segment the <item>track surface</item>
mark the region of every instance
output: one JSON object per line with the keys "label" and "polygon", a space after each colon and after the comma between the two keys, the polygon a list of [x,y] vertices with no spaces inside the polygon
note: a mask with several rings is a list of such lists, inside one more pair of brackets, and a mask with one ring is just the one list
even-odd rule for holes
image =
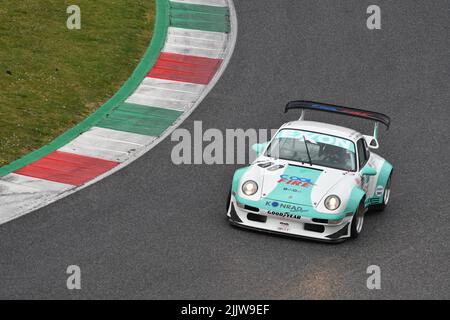
{"label": "track surface", "polygon": [[[233,171],[239,166],[223,165],[174,166],[170,160],[171,149],[176,144],[167,140],[125,169],[103,181],[55,204],[0,227],[0,298],[192,298],[196,299],[225,298],[288,298],[450,298],[449,262],[450,258],[450,226],[448,168],[449,151],[450,61],[449,6],[446,0],[435,0],[424,6],[422,1],[376,1],[382,10],[382,31],[369,31],[366,27],[366,8],[373,2],[359,1],[237,0],[236,4],[239,22],[238,42],[233,59],[217,86],[183,126],[192,131],[194,120],[203,120],[203,128],[274,128],[298,115],[281,113],[284,103],[290,99],[302,98],[377,110],[392,115],[391,131],[382,133],[381,153],[395,165],[394,189],[389,207],[383,214],[368,214],[363,233],[359,240],[331,245],[255,233],[230,227],[224,219],[224,202]],[[82,290],[74,292],[66,289],[66,267],[72,264],[80,265],[82,272]],[[372,264],[380,265],[382,274],[382,290],[366,289],[366,268]],[[341,123],[363,130],[365,123],[338,118]],[[314,118],[332,122],[336,117],[314,114]]]}

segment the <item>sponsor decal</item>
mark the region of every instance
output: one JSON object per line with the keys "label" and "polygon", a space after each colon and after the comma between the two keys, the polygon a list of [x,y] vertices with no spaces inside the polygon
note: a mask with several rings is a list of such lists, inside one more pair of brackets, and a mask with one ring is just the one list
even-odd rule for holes
{"label": "sponsor decal", "polygon": [[285,232],[289,231],[290,228],[289,223],[284,222],[280,222],[278,228],[276,228],[280,231],[284,231]]}
{"label": "sponsor decal", "polygon": [[291,188],[286,187],[282,189],[284,190],[283,191],[289,192],[300,193],[301,193],[301,189]]}
{"label": "sponsor decal", "polygon": [[284,138],[294,138],[298,139],[303,140],[303,139],[314,144],[318,143],[323,144],[333,145],[347,150],[354,153],[355,151],[354,143],[349,140],[324,134],[321,134],[312,132],[297,130],[284,129],[279,132],[276,137],[277,139]]}
{"label": "sponsor decal", "polygon": [[276,216],[280,217],[289,218],[297,219],[301,219],[301,216],[290,213],[287,213],[275,211],[269,211],[271,210],[267,211],[267,214]]}
{"label": "sponsor decal", "polygon": [[280,209],[283,209],[292,213],[299,213],[306,212],[309,210],[306,210],[300,206],[296,205],[290,204],[274,201],[266,201],[265,205],[268,206]]}
{"label": "sponsor decal", "polygon": [[288,174],[283,174],[278,181],[278,183],[281,183],[293,186],[299,186],[297,187],[307,188],[313,185],[314,185],[311,179],[307,178],[300,177],[287,175]]}
{"label": "sponsor decal", "polygon": [[378,186],[377,187],[375,191],[376,196],[380,197],[380,195],[381,197],[384,191],[384,187],[380,185]]}
{"label": "sponsor decal", "polygon": [[351,110],[345,108],[339,107],[326,106],[324,105],[314,104],[311,106],[317,109],[320,109],[328,111],[334,111],[341,112],[349,114],[356,115],[364,117],[368,117],[371,116],[367,113],[363,111]]}

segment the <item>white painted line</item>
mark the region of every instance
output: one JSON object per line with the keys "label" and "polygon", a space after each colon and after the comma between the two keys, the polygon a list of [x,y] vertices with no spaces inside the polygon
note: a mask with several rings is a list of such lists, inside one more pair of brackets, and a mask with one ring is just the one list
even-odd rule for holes
{"label": "white painted line", "polygon": [[171,0],[171,2],[180,2],[180,3],[204,5],[215,6],[225,7],[228,5],[227,0]]}

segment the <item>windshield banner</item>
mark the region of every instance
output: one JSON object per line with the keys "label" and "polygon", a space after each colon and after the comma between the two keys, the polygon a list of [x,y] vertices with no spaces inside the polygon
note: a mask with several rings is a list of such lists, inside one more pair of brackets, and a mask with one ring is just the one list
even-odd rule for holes
{"label": "windshield banner", "polygon": [[309,142],[314,143],[326,144],[335,146],[340,147],[355,153],[355,147],[353,143],[349,140],[333,136],[310,132],[298,130],[284,129],[277,134],[276,139],[289,138],[293,138],[302,140],[305,139]]}

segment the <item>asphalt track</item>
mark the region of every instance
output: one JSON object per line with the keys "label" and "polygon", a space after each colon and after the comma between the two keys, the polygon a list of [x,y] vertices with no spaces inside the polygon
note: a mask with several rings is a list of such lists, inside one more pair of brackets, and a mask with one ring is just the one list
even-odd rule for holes
{"label": "asphalt track", "polygon": [[[0,298],[109,298],[276,299],[331,298],[357,299],[450,298],[449,262],[450,258],[449,165],[450,47],[449,8],[447,0],[423,1],[376,1],[382,11],[382,30],[370,31],[366,28],[366,8],[373,2],[363,1],[236,0],[239,25],[238,41],[234,55],[222,79],[182,127],[193,130],[193,120],[203,120],[203,128],[274,128],[298,115],[281,113],[286,100],[301,98],[376,110],[392,116],[392,126],[388,132],[382,131],[380,153],[395,165],[394,188],[389,208],[383,214],[375,213],[367,215],[363,233],[358,240],[332,245],[262,234],[230,227],[225,219],[225,199],[233,171],[239,166],[231,165],[172,165],[170,155],[174,142],[167,140],[120,172],[63,200],[0,227]],[[82,274],[82,290],[67,291],[65,269],[72,264],[80,265]],[[381,290],[368,290],[366,268],[373,264],[380,266],[382,275]],[[336,122],[364,130],[368,123],[314,113],[313,119]]]}

